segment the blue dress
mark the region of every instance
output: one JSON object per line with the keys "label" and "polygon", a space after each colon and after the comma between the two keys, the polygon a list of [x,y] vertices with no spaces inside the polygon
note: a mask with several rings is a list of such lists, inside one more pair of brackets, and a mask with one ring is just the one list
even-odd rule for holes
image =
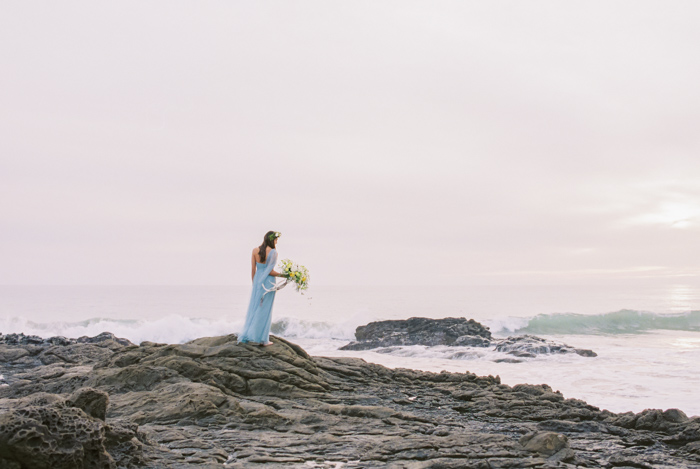
{"label": "blue dress", "polygon": [[268,343],[271,323],[271,316],[275,293],[274,291],[266,293],[263,286],[269,290],[275,285],[276,281],[275,277],[269,275],[274,268],[277,262],[277,251],[273,248],[267,255],[266,263],[256,263],[256,272],[254,276],[251,297],[244,326],[238,338],[239,343],[253,342],[263,344]]}

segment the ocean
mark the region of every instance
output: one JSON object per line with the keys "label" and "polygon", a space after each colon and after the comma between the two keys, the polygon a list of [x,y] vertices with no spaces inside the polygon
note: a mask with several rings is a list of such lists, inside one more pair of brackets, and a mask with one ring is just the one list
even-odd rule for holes
{"label": "ocean", "polygon": [[[565,395],[614,412],[639,411],[649,408],[679,408],[691,416],[700,414],[697,392],[700,387],[700,287],[691,284],[620,286],[544,286],[382,287],[318,286],[301,295],[290,288],[278,291],[273,312],[272,333],[298,343],[314,356],[355,356],[387,366],[499,376],[504,384],[514,385],[519,383],[548,384]],[[47,337],[57,335],[69,337],[91,336],[108,331],[137,343],[146,340],[178,344],[199,337],[237,332],[243,322],[251,289],[246,286],[0,286],[0,333],[20,332]],[[353,340],[355,327],[375,320],[417,317],[470,317],[490,327],[495,337],[531,334],[580,348],[593,349],[599,356],[592,358],[570,355],[544,355],[517,363],[495,363],[505,355],[488,349],[464,347],[396,347],[374,351],[341,351],[337,348]]]}

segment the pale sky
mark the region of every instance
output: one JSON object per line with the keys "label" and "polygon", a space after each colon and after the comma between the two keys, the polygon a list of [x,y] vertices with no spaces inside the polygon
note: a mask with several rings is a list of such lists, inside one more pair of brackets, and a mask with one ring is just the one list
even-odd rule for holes
{"label": "pale sky", "polygon": [[700,279],[700,5],[694,1],[284,1],[16,1],[0,4],[0,284],[250,284],[250,253],[267,230],[282,231],[279,253],[309,267],[314,285],[367,284],[545,284],[661,280],[681,283]]}

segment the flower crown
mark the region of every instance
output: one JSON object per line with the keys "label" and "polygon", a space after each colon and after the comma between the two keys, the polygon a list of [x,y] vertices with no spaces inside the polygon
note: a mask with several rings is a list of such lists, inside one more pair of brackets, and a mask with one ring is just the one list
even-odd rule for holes
{"label": "flower crown", "polygon": [[281,233],[279,232],[275,232],[269,235],[269,240],[272,241],[275,239],[280,237],[281,235]]}

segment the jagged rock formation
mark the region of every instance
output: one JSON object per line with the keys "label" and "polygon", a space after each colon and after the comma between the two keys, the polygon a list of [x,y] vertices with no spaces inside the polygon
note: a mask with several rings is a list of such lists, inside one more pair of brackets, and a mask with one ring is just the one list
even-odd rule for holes
{"label": "jagged rock formation", "polygon": [[354,358],[309,357],[299,346],[272,336],[273,346],[237,345],[235,335],[199,339],[179,346],[144,342],[139,347],[106,334],[95,340],[58,345],[50,339],[43,343],[1,342],[2,371],[9,385],[0,388],[0,468],[190,468],[406,468],[534,468],[573,467],[700,468],[700,418],[689,418],[679,410],[651,410],[636,414],[614,414],[564,396],[545,385],[502,385],[498,377],[481,377],[468,373],[431,373],[405,369],[390,369]]}
{"label": "jagged rock formation", "polygon": [[428,346],[445,345],[456,345],[485,347],[490,345],[491,335],[489,328],[471,319],[459,318],[445,318],[441,319],[421,318],[414,317],[404,320],[392,320],[372,322],[364,326],[359,326],[356,330],[356,341],[339,348],[343,350],[366,350],[375,348],[408,345],[424,345]]}

